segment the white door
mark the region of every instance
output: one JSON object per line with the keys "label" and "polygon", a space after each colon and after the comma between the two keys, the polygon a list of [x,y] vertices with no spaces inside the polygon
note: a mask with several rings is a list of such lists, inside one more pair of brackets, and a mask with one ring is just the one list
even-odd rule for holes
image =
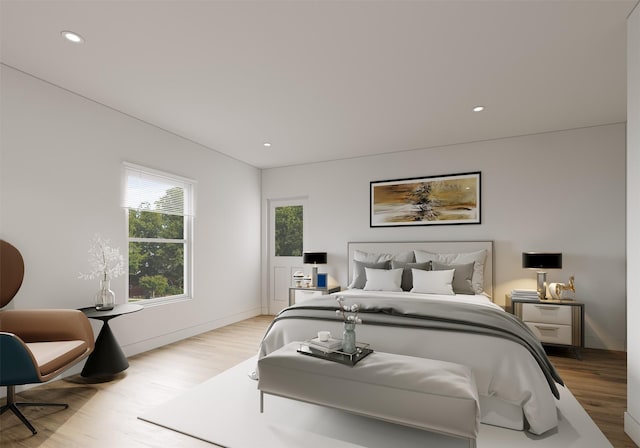
{"label": "white door", "polygon": [[289,288],[293,283],[293,275],[297,270],[304,271],[302,256],[304,244],[305,226],[304,213],[306,198],[269,200],[269,253],[268,257],[269,263],[268,273],[269,283],[269,310],[271,314],[276,314],[287,306],[289,301]]}

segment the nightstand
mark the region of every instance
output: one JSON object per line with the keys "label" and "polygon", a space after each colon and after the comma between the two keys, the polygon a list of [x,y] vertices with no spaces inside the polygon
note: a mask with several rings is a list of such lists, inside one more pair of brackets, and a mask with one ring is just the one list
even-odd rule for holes
{"label": "nightstand", "polygon": [[295,303],[298,303],[302,301],[340,291],[342,287],[338,286],[329,288],[305,287],[289,287],[289,306]]}
{"label": "nightstand", "polygon": [[571,348],[575,351],[576,357],[580,360],[580,349],[584,347],[584,303],[574,300],[545,300],[541,301],[520,299],[512,299],[513,313],[523,321],[543,344]]}

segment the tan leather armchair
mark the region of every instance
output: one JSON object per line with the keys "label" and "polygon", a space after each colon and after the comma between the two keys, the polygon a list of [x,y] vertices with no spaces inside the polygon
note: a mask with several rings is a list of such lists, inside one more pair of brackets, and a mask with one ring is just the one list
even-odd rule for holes
{"label": "tan leather armchair", "polygon": [[[15,386],[20,385],[45,382],[57,376],[89,355],[94,350],[94,335],[88,319],[81,311],[65,309],[45,309],[41,310],[0,310],[0,386],[7,386],[7,402],[0,410],[0,414],[10,410],[36,435],[36,430],[19,410],[19,406],[60,406],[67,409],[68,404],[58,403],[28,403],[16,402]],[[5,241],[0,240],[0,307],[3,307],[11,301],[21,286],[24,274],[24,266],[22,257],[17,249]]]}

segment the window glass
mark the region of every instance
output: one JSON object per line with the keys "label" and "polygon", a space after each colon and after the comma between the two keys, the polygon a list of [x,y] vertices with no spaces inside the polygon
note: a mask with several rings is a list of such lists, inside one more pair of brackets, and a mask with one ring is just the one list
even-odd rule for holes
{"label": "window glass", "polygon": [[295,206],[290,206],[276,207],[275,212],[275,256],[302,256],[303,248],[303,205],[297,205]]}
{"label": "window glass", "polygon": [[191,270],[189,253],[191,245],[190,230],[192,221],[191,206],[193,190],[192,183],[182,178],[132,165],[125,165],[126,183],[125,205],[128,215],[129,301],[134,302],[184,297],[190,294],[190,274]]}

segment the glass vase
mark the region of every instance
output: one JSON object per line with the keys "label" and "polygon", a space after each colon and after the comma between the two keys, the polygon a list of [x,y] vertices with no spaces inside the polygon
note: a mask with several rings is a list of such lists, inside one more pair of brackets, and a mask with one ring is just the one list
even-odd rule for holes
{"label": "glass vase", "polygon": [[100,281],[100,289],[95,297],[95,306],[96,310],[101,311],[105,311],[113,309],[115,305],[115,296],[114,292],[110,288],[110,279],[105,278]]}
{"label": "glass vase", "polygon": [[344,325],[342,351],[346,353],[351,354],[356,352],[356,337],[355,328],[356,324],[353,322],[345,322]]}

